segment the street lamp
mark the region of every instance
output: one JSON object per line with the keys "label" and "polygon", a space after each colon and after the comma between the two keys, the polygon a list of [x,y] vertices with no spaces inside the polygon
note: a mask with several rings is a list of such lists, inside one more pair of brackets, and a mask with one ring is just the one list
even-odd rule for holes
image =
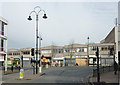
{"label": "street lamp", "polygon": [[88,67],[89,65],[89,37],[87,38],[88,40],[87,50],[88,62]]}
{"label": "street lamp", "polygon": [[39,42],[39,53],[40,65],[38,66],[42,66],[41,59],[41,41],[43,40],[40,36],[39,40],[40,44]]}
{"label": "street lamp", "polygon": [[[38,58],[38,40],[39,36],[38,35],[38,16],[40,12],[43,12],[44,13],[43,18],[46,19],[47,19],[47,17],[45,11],[43,10],[38,6],[36,6],[33,11],[30,12],[28,19],[30,22],[32,20],[31,15],[33,13],[35,13],[36,17],[36,75],[38,73],[37,70]],[[39,8],[39,11],[34,10],[36,9]]]}

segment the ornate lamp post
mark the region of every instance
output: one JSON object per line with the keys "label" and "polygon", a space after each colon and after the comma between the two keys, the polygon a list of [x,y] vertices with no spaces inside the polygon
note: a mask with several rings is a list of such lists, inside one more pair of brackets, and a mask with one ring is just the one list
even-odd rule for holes
{"label": "ornate lamp post", "polygon": [[[38,6],[36,6],[33,11],[30,12],[28,20],[32,21],[30,20],[32,20],[31,15],[33,13],[35,13],[36,17],[36,75],[38,73],[37,70],[38,58],[38,37],[39,39],[38,32],[38,16],[40,12],[43,12],[44,14],[43,18],[46,19],[47,19],[47,17],[45,11],[43,10]],[[34,10],[36,9],[39,8],[39,11]]]}

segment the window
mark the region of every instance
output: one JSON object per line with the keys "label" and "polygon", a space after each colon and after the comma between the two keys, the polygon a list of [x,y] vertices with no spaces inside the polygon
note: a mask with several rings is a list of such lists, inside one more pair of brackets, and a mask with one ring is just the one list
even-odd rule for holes
{"label": "window", "polygon": [[1,51],[5,50],[3,49],[4,45],[4,41],[5,40],[1,39]]}
{"label": "window", "polygon": [[23,54],[25,55],[30,54],[30,51],[24,51]]}
{"label": "window", "polygon": [[61,49],[61,53],[63,53],[63,49]]}
{"label": "window", "polygon": [[57,51],[59,50],[55,49],[54,48],[54,53],[59,53]]}
{"label": "window", "polygon": [[66,50],[65,48],[65,52],[69,52],[71,51],[67,48]]}
{"label": "window", "polygon": [[2,22],[2,25],[1,34],[4,35],[4,22]]}
{"label": "window", "polygon": [[84,48],[79,48],[79,51],[77,52],[84,52]]}
{"label": "window", "polygon": [[96,51],[97,50],[97,46],[93,46],[91,47],[90,48],[91,51]]}
{"label": "window", "polygon": [[58,53],[61,53],[61,50],[59,49]]}
{"label": "window", "polygon": [[2,22],[2,30],[4,33],[4,22]]}

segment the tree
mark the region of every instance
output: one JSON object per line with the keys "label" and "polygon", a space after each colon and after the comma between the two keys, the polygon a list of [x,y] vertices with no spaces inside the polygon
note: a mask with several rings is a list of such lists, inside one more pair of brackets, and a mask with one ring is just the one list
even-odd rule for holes
{"label": "tree", "polygon": [[52,41],[51,50],[51,66],[53,62],[53,57],[55,56],[54,49],[55,46],[53,42]]}
{"label": "tree", "polygon": [[70,49],[69,53],[70,57],[70,65],[72,65],[72,56],[74,56],[74,52],[73,49],[74,51],[73,44],[74,46],[74,41],[72,41],[68,48]]}

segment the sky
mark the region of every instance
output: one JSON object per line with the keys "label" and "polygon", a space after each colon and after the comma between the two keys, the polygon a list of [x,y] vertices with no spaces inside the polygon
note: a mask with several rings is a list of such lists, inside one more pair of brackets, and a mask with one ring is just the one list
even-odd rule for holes
{"label": "sky", "polygon": [[[35,27],[36,21],[35,15],[34,12],[31,16],[33,21],[28,21],[27,19],[30,13],[34,8],[34,7],[39,6],[46,12],[48,18],[43,20],[42,15],[43,17],[43,12],[39,12],[39,35],[41,35],[42,39],[42,47],[52,45],[56,45],[61,46],[70,44],[72,42],[79,44],[84,44],[88,41],[87,39],[88,35],[90,38],[90,42],[93,43],[100,43],[100,41],[104,39],[113,28],[115,25],[115,18],[117,17],[118,11],[117,13],[118,7],[118,3],[116,2],[0,2],[0,8],[1,12],[0,15],[8,21],[8,48],[16,48],[16,49],[20,48],[24,48],[35,47],[36,39],[36,25]],[[36,9],[37,12],[40,9]]]}

